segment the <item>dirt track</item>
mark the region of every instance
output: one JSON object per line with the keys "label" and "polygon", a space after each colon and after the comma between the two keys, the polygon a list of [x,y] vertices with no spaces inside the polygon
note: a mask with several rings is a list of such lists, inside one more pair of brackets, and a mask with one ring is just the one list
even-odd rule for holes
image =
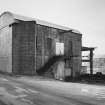
{"label": "dirt track", "polygon": [[99,86],[83,84],[76,83],[72,83],[68,82],[68,83],[52,80],[50,78],[50,80],[37,77],[18,77],[18,78],[6,76],[1,75],[0,80],[0,98],[3,103],[0,105],[105,105],[105,86]]}

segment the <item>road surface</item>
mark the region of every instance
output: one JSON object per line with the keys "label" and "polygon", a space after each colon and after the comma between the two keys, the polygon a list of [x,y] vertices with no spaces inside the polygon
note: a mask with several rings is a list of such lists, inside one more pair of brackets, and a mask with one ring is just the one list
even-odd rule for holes
{"label": "road surface", "polygon": [[105,86],[100,86],[84,84],[77,83],[63,82],[50,79],[43,78],[39,77],[25,77],[27,76],[21,77],[13,77],[2,75],[0,75],[0,105],[105,105]]}

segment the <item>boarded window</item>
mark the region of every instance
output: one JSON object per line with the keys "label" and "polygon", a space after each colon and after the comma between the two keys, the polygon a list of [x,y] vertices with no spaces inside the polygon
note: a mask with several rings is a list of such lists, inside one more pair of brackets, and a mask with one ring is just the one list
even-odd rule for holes
{"label": "boarded window", "polygon": [[64,43],[58,42],[56,42],[56,55],[64,55]]}

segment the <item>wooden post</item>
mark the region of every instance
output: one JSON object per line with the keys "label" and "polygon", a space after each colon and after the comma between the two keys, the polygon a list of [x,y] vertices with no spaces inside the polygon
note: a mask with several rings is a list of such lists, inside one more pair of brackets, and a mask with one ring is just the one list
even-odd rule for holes
{"label": "wooden post", "polygon": [[93,51],[94,50],[90,49],[90,73],[92,76],[93,72]]}

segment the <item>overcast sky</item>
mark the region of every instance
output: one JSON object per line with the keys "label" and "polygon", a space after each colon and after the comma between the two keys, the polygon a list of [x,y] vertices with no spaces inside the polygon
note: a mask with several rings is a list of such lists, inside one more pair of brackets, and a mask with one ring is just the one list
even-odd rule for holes
{"label": "overcast sky", "polygon": [[10,11],[15,13],[18,14],[24,15],[29,17],[38,18],[42,20],[44,20],[61,25],[76,29],[80,31],[83,35],[83,46],[96,47],[98,48],[95,50],[95,54],[105,54],[105,15],[105,0],[0,0],[0,14],[5,11]]}

